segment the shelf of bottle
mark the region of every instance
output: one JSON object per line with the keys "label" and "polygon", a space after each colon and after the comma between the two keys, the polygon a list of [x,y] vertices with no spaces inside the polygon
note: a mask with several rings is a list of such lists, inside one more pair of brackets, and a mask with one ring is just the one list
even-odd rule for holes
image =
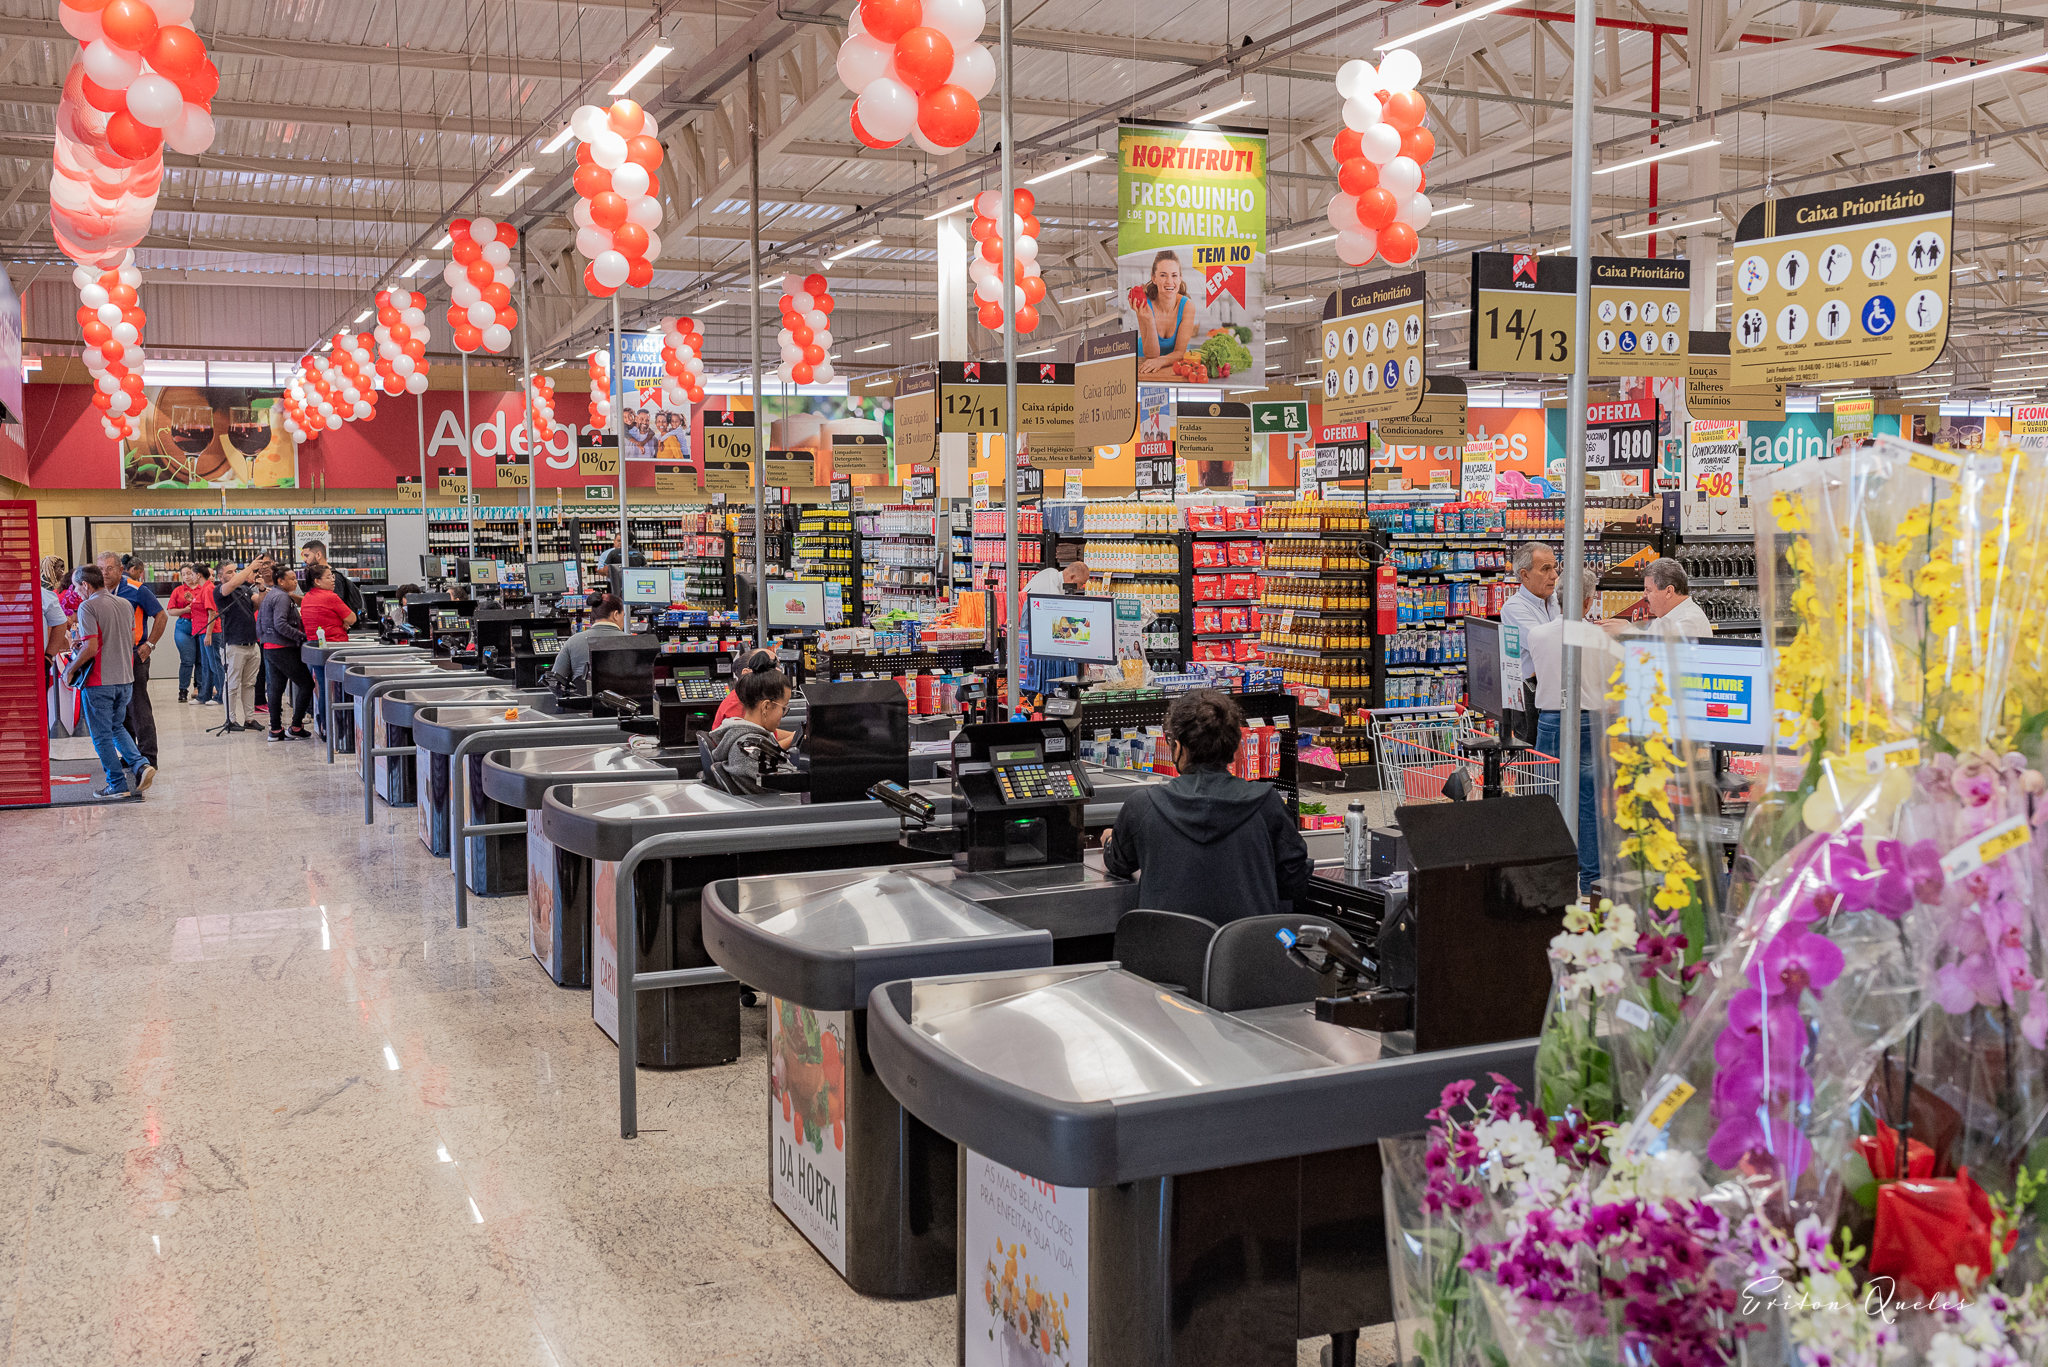
{"label": "shelf of bottle", "polygon": [[1386,671],[1388,677],[1441,677],[1464,674],[1465,670],[1465,662],[1457,662],[1434,665],[1411,665],[1389,666]]}
{"label": "shelf of bottle", "polygon": [[1234,632],[1197,632],[1193,634],[1196,640],[1224,640],[1257,639],[1261,633],[1255,631],[1236,631]]}
{"label": "shelf of bottle", "polygon": [[1355,660],[1370,659],[1373,653],[1370,649],[1325,649],[1283,645],[1262,641],[1261,646],[1263,652],[1270,655],[1292,655],[1306,658]]}
{"label": "shelf of bottle", "polygon": [[1395,530],[1387,533],[1394,538],[1411,538],[1418,542],[1425,543],[1436,541],[1453,541],[1463,545],[1509,545],[1506,536],[1490,533],[1470,533],[1424,532]]}
{"label": "shelf of bottle", "polygon": [[1378,534],[1374,529],[1356,531],[1263,531],[1256,533],[1235,533],[1240,537],[1256,535],[1265,539],[1337,540],[1367,540]]}
{"label": "shelf of bottle", "polygon": [[1338,575],[1347,576],[1371,576],[1377,572],[1371,567],[1310,570],[1267,567],[1262,566],[1255,571],[1265,577],[1286,578],[1317,579]]}
{"label": "shelf of bottle", "polygon": [[1353,609],[1313,609],[1282,607],[1260,604],[1257,609],[1263,615],[1277,616],[1291,613],[1296,616],[1320,619],[1355,619],[1373,616],[1377,610],[1372,607]]}

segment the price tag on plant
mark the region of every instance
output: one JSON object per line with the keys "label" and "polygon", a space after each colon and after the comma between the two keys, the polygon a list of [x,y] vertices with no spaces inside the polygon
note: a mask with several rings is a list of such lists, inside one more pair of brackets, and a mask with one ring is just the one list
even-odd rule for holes
{"label": "price tag on plant", "polygon": [[2030,832],[2026,818],[2023,814],[2004,821],[1957,847],[1942,858],[1941,865],[1944,876],[1950,880],[1958,879],[2014,850],[2030,844]]}

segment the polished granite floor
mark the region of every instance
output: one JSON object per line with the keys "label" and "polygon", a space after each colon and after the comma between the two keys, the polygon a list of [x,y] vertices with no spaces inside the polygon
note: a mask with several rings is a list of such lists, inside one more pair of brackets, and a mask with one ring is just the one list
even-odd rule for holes
{"label": "polished granite floor", "polygon": [[[953,1298],[899,1304],[856,1297],[771,1207],[765,1191],[765,1013],[749,1011],[743,1059],[725,1069],[639,1073],[642,1139],[618,1138],[616,1051],[589,1019],[589,995],[556,989],[526,955],[523,899],[474,900],[469,930],[454,930],[450,873],[418,843],[411,809],[364,824],[352,760],[328,767],[317,744],[202,735],[219,710],[175,705],[173,687],[156,686],[163,769],[146,802],[0,814],[0,1363],[15,1367],[85,1364],[633,1364],[946,1364],[954,1361]],[[1388,1362],[1393,1338],[1382,1331],[1361,1344],[1361,1363]]]}

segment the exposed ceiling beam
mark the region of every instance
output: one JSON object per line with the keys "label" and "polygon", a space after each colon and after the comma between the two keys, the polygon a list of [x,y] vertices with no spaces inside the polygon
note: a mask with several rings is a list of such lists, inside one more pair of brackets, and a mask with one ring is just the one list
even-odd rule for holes
{"label": "exposed ceiling beam", "polygon": [[[273,124],[301,123],[337,127],[353,126],[455,135],[536,136],[539,131],[535,124],[485,115],[444,117],[423,113],[381,109],[341,108],[233,101],[216,98],[210,109],[216,120],[227,118]],[[32,85],[0,84],[0,102],[55,107],[61,95],[61,88]]]}

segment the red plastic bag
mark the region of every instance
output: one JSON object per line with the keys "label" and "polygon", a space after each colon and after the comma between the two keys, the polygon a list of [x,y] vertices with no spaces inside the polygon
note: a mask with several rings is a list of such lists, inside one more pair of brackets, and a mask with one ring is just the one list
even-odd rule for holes
{"label": "red plastic bag", "polygon": [[1908,1139],[1908,1170],[1902,1174],[1896,1170],[1897,1131],[1879,1119],[1876,1136],[1858,1136],[1856,1144],[1872,1173],[1881,1183],[1901,1178],[1926,1179],[1934,1176],[1935,1154],[1931,1148],[1917,1139]]}
{"label": "red plastic bag", "polygon": [[[1964,1264],[1987,1276],[1991,1269],[1990,1234],[1994,1214],[1988,1197],[1962,1168],[1954,1179],[1908,1179],[1880,1185],[1869,1267],[1872,1276],[1893,1276],[1927,1296],[1961,1290],[1955,1269]],[[1909,1164],[1919,1161],[1909,1148]]]}

